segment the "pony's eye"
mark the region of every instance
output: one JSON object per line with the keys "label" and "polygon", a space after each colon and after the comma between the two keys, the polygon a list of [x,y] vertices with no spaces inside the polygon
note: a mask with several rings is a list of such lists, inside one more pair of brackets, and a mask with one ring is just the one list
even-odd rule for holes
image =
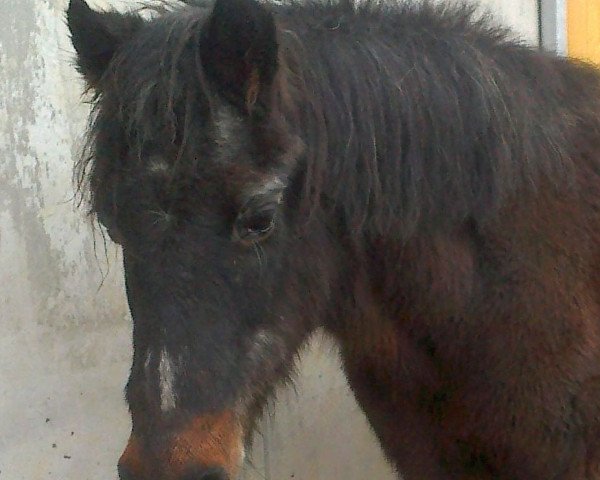
{"label": "pony's eye", "polygon": [[235,240],[250,242],[258,241],[266,238],[271,233],[275,226],[276,204],[262,205],[261,208],[254,210],[246,209],[241,212],[235,221],[233,235]]}

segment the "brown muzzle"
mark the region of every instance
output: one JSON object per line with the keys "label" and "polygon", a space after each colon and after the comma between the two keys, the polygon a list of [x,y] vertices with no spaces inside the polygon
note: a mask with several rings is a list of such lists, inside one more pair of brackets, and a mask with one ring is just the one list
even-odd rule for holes
{"label": "brown muzzle", "polygon": [[161,435],[156,435],[152,438],[142,439],[132,433],[126,448],[119,461],[119,473],[121,480],[235,480],[239,472],[244,456],[242,429],[235,415],[230,410],[217,414],[193,417],[187,421],[174,431],[164,436],[164,440],[155,440]]}

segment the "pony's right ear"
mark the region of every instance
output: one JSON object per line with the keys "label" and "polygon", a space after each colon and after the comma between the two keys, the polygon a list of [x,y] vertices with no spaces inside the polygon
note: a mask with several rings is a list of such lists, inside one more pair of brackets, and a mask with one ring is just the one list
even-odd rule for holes
{"label": "pony's right ear", "polygon": [[251,113],[271,86],[278,67],[278,46],[275,20],[269,8],[259,0],[215,0],[212,12],[204,28],[201,46],[201,55],[204,68],[208,76],[218,88],[221,94],[244,112]]}
{"label": "pony's right ear", "polygon": [[67,12],[67,22],[71,35],[72,42],[77,54],[77,63],[78,69],[92,88],[97,88],[98,82],[107,69],[118,48],[142,26],[144,20],[138,15],[129,13],[123,14],[115,11],[99,12],[90,8],[84,0],[71,0]]}

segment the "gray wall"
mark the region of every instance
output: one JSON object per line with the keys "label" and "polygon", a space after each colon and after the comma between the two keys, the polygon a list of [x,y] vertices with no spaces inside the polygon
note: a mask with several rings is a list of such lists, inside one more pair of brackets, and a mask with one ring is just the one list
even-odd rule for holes
{"label": "gray wall", "polygon": [[[2,333],[0,337],[0,479],[108,480],[116,478],[115,463],[129,433],[129,421],[122,395],[130,360],[130,324],[126,307],[117,250],[109,246],[107,258],[101,246],[94,251],[94,239],[81,211],[74,208],[71,173],[87,111],[80,101],[81,84],[72,67],[72,54],[62,16],[67,0],[2,0],[2,27],[0,31],[0,306]],[[247,467],[245,479],[267,479],[328,480],[392,479],[390,470],[382,458],[375,441],[340,375],[332,346],[316,341],[303,359],[297,394],[283,391],[272,415],[267,416],[254,450],[253,464]],[[537,33],[535,0],[489,0],[489,4],[498,8],[507,22],[514,24],[532,40]]]}

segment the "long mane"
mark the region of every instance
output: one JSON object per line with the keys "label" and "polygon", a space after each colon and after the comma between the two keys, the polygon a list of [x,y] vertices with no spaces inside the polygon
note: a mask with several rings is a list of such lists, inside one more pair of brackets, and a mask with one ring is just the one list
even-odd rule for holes
{"label": "long mane", "polygon": [[583,129],[597,132],[600,124],[599,77],[594,68],[544,53],[519,41],[507,30],[496,26],[489,15],[479,15],[472,6],[442,6],[427,2],[407,2],[397,5],[369,1],[358,6],[314,2],[280,7],[282,52],[291,72],[286,76],[295,93],[299,124],[307,126],[311,155],[307,162],[306,192],[315,202],[325,197],[344,218],[351,232],[366,228],[375,233],[407,237],[419,229],[453,227],[466,220],[486,221],[512,196],[528,194],[542,188],[565,188],[573,178],[574,158],[581,154]]}

